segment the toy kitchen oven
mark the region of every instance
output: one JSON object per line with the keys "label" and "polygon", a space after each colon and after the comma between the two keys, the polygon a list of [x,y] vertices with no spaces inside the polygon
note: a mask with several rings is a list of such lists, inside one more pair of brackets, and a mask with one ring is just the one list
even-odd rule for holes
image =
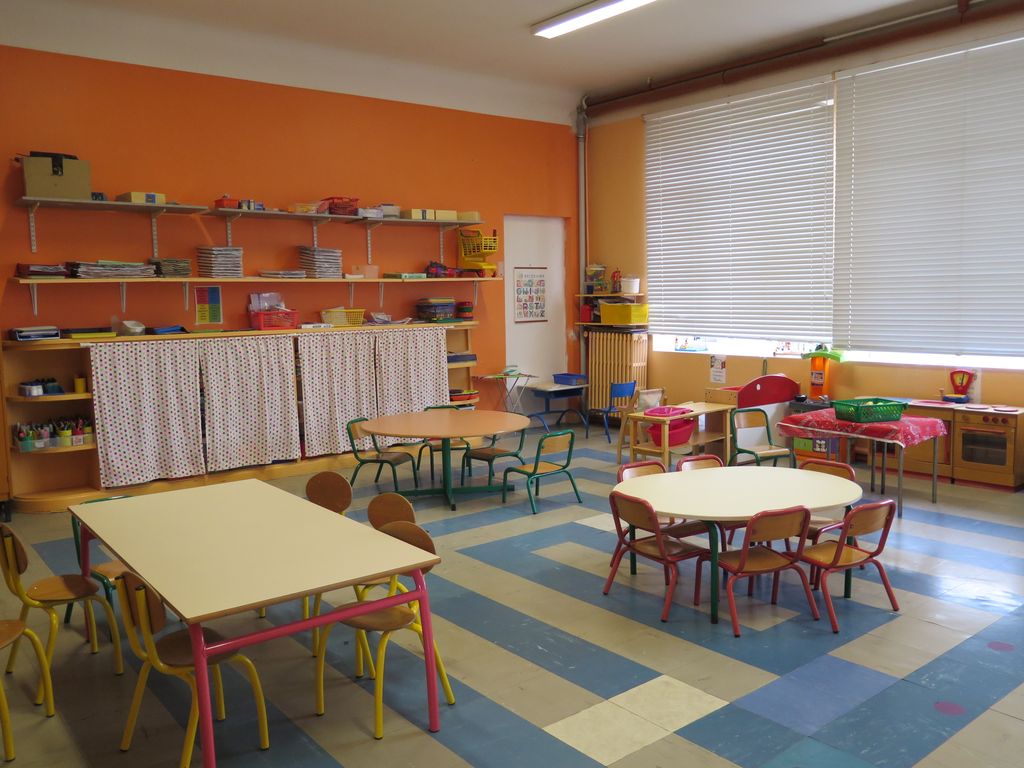
{"label": "toy kitchen oven", "polygon": [[956,406],[953,415],[953,439],[952,454],[953,476],[956,480],[974,481],[1012,487],[1024,486],[1024,424],[1020,423],[1024,416],[1024,409],[1000,406],[971,405]]}

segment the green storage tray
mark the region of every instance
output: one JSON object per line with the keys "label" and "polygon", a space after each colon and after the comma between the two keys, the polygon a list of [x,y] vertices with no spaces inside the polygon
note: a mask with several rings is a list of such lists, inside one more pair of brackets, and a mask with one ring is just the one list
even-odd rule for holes
{"label": "green storage tray", "polygon": [[866,423],[892,421],[900,420],[907,403],[881,398],[856,398],[851,400],[839,400],[834,402],[836,418],[842,420],[860,423]]}

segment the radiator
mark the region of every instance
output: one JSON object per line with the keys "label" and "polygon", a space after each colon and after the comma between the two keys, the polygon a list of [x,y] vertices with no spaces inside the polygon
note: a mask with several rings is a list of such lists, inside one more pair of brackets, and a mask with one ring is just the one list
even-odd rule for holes
{"label": "radiator", "polygon": [[[590,330],[587,337],[588,349],[589,407],[593,409],[606,409],[609,405],[610,384],[635,381],[638,389],[646,389],[647,382],[648,333],[601,331]],[[615,405],[627,405],[624,400]]]}

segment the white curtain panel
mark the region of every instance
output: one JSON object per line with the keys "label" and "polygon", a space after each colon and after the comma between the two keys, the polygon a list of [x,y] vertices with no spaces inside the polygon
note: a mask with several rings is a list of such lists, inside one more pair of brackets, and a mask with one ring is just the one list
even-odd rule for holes
{"label": "white curtain panel", "polygon": [[294,347],[294,337],[284,335],[260,337],[235,337],[200,340],[200,355],[205,402],[205,425],[208,472],[244,466],[268,464],[276,460],[296,460],[301,454],[299,430]]}
{"label": "white curtain panel", "polygon": [[376,349],[377,396],[378,412],[381,416],[420,411],[427,406],[449,404],[446,338],[445,329],[439,327],[402,330],[379,334]]}
{"label": "white curtain panel", "polygon": [[94,345],[90,353],[94,393],[93,398],[101,487],[106,488],[137,484],[163,478],[175,478],[205,474],[206,470],[202,446],[198,341],[179,341],[103,343]]}
{"label": "white curtain panel", "polygon": [[[343,333],[305,334],[298,336],[298,350],[302,388],[305,452],[308,457],[341,453],[352,449],[346,431],[346,424],[357,417],[372,418],[377,415],[375,370],[374,363],[376,333],[352,331]],[[360,447],[369,448],[369,439]]]}

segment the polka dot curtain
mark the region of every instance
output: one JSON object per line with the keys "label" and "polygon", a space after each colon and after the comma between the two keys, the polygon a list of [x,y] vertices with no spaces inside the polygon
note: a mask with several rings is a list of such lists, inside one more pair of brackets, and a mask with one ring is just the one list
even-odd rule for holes
{"label": "polka dot curtain", "polygon": [[446,340],[445,329],[433,328],[413,329],[383,334],[377,338],[376,361],[378,414],[382,416],[419,411],[429,406],[449,404]]}
{"label": "polka dot curtain", "polygon": [[300,446],[294,340],[291,335],[260,337],[235,337],[201,340],[200,353],[204,399],[207,468],[210,472],[245,466],[268,464],[277,460],[294,460],[300,457]]}
{"label": "polka dot curtain", "polygon": [[[302,391],[305,455],[310,457],[349,451],[351,447],[346,431],[346,424],[353,419],[361,417],[370,418],[376,416],[375,333],[354,332],[304,334],[298,337],[298,351]],[[369,439],[362,448],[370,449]]]}
{"label": "polka dot curtain", "polygon": [[199,357],[197,341],[179,341],[102,343],[94,345],[90,353],[94,394],[93,400],[101,486],[107,488],[136,484],[163,478],[176,478],[203,474],[206,470],[202,445],[200,402]]}

